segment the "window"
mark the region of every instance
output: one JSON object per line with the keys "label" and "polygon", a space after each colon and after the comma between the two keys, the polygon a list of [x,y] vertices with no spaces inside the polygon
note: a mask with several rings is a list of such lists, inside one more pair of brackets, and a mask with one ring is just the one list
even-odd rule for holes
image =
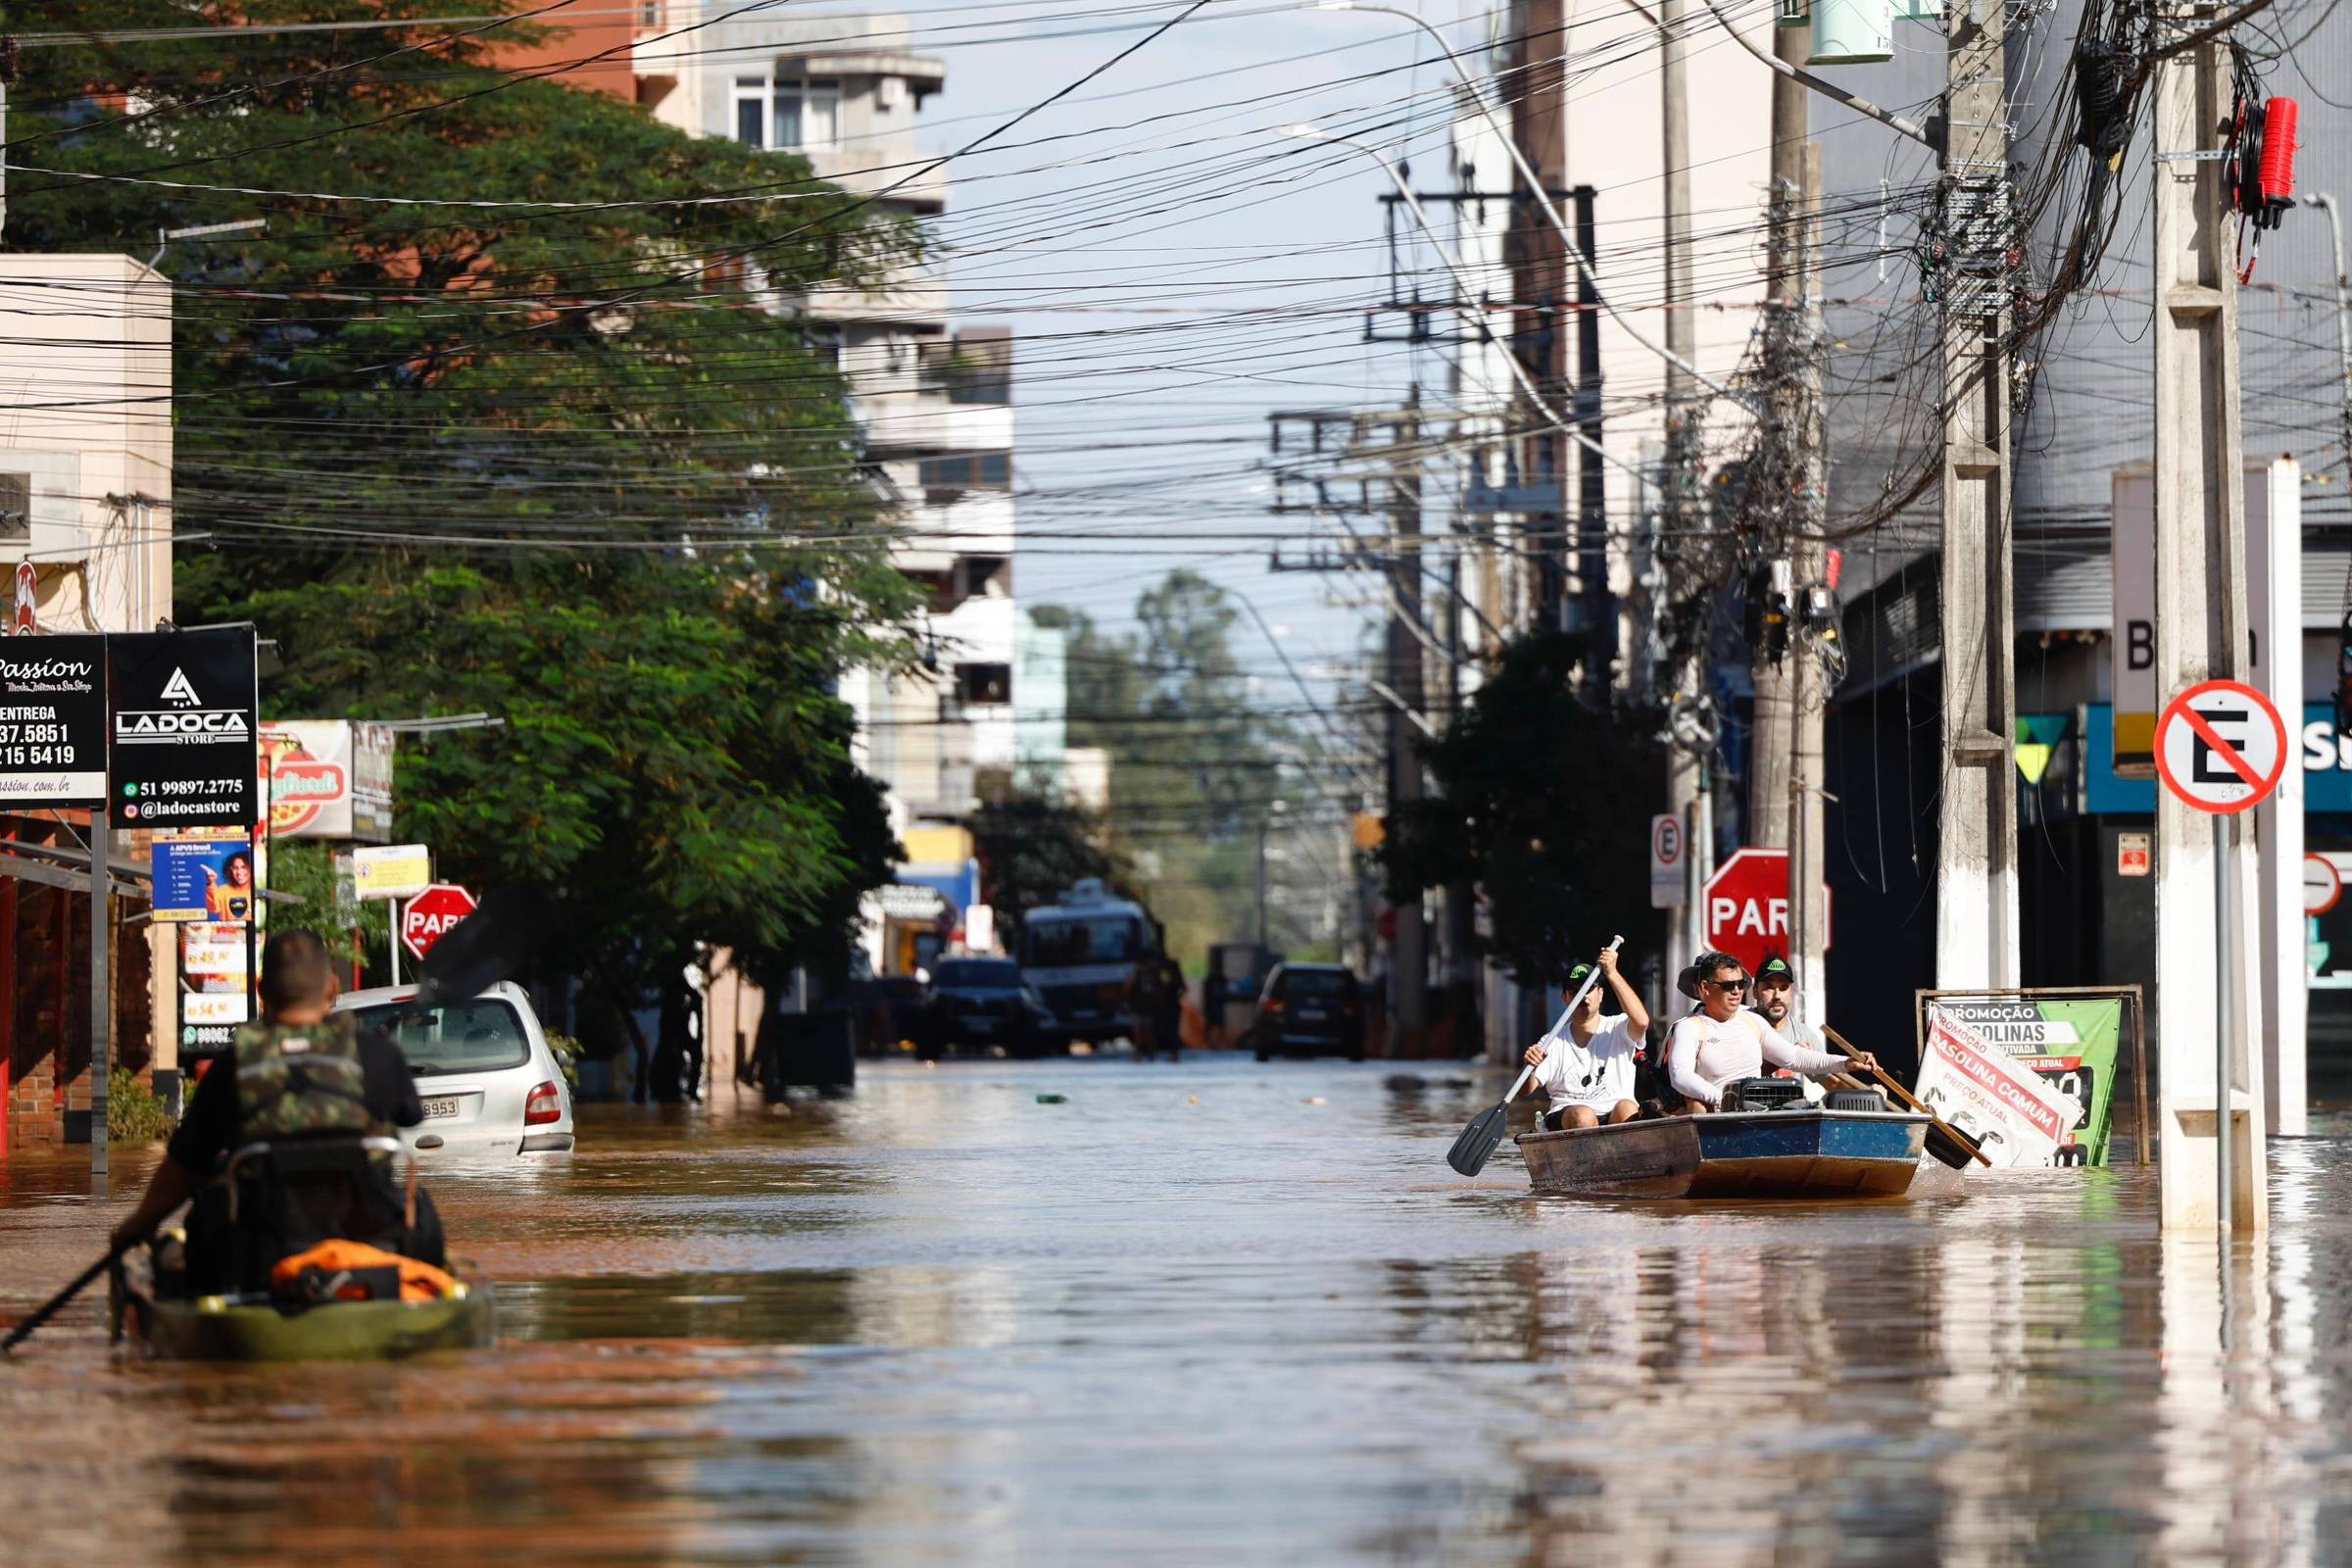
{"label": "window", "polygon": [[811,77],[801,81],[778,82],[773,94],[773,148],[830,150],[838,144],[841,91],[837,80]]}
{"label": "window", "polygon": [[830,150],[838,145],[841,98],[840,83],[834,78],[777,79],[771,76],[744,74],[734,77],[735,135],[749,146],[772,150]]}
{"label": "window", "polygon": [[960,663],[955,666],[957,699],[965,706],[997,706],[1010,702],[1010,667],[1004,663]]}
{"label": "window", "polygon": [[925,459],[920,462],[921,482],[927,491],[985,490],[1010,490],[1011,482],[1008,453],[993,452]]}
{"label": "window", "polygon": [[0,539],[24,539],[29,537],[29,506],[31,495],[31,476],[27,473],[0,473]]}
{"label": "window", "polygon": [[737,76],[734,83],[735,132],[738,139],[755,148],[768,147],[766,114],[769,84],[764,76]]}
{"label": "window", "polygon": [[644,29],[659,28],[664,24],[665,0],[641,0],[639,7],[639,26]]}
{"label": "window", "polygon": [[390,1035],[419,1078],[517,1067],[530,1059],[530,1048],[521,1020],[510,1004],[488,998],[420,1008],[410,1003],[396,1003],[356,1009],[361,1023]]}
{"label": "window", "polygon": [[1113,915],[1027,922],[1023,927],[1021,962],[1040,967],[1066,967],[1094,963],[1131,962],[1144,949],[1140,924],[1133,916]]}

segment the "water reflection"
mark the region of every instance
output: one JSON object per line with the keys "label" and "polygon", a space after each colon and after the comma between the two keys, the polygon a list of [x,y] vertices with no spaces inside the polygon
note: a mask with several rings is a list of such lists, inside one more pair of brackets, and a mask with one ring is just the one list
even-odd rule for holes
{"label": "water reflection", "polygon": [[[2325,1139],[2278,1146],[2270,1246],[2260,1251],[2157,1242],[2153,1185],[2130,1170],[1925,1178],[1912,1202],[1851,1210],[1532,1200],[1507,1145],[1476,1184],[1445,1171],[1443,1148],[1500,1083],[1393,1091],[1375,1068],[1209,1060],[1148,1068],[1116,1061],[881,1070],[850,1102],[785,1117],[592,1111],[574,1157],[433,1173],[453,1234],[502,1279],[507,1341],[492,1352],[408,1367],[234,1370],[110,1363],[93,1315],[76,1315],[0,1377],[0,1423],[41,1436],[0,1472],[12,1551],[187,1563],[429,1553],[620,1562],[1393,1562],[1397,1563],[2331,1562],[2352,1539],[2344,1288],[2352,1276],[2352,1148]],[[0,1206],[8,1305],[21,1310],[96,1234],[66,1174],[15,1176]]]}

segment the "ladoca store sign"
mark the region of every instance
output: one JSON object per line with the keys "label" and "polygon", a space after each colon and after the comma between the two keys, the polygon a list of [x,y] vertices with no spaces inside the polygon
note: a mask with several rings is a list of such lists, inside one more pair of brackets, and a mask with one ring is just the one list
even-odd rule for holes
{"label": "ladoca store sign", "polygon": [[252,826],[259,820],[258,697],[255,641],[249,628],[112,635],[106,639],[111,677],[109,819],[119,827]]}

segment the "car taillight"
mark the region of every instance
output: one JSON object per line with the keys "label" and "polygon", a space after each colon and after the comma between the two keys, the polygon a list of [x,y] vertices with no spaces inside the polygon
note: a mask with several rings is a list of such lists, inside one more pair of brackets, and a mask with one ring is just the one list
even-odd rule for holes
{"label": "car taillight", "polygon": [[1266,1000],[1264,1007],[1268,1013],[1279,1015],[1285,1011],[1286,1004],[1279,998]]}
{"label": "car taillight", "polygon": [[541,1082],[531,1089],[526,1097],[524,1120],[526,1125],[541,1125],[558,1122],[562,1117],[562,1089],[555,1081]]}

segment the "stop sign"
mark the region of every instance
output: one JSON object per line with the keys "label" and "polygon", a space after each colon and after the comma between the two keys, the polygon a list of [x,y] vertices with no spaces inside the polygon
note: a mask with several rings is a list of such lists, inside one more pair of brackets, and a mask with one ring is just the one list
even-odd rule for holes
{"label": "stop sign", "polygon": [[421,961],[438,940],[475,908],[477,900],[460,885],[436,883],[427,887],[408,903],[402,912],[399,936],[404,946],[415,958]]}
{"label": "stop sign", "polygon": [[[1769,955],[1790,956],[1788,854],[1784,850],[1742,848],[1722,862],[1707,882],[1704,895],[1703,936],[1708,946],[1737,957],[1751,976]],[[1829,946],[1825,906],[1824,948]]]}

